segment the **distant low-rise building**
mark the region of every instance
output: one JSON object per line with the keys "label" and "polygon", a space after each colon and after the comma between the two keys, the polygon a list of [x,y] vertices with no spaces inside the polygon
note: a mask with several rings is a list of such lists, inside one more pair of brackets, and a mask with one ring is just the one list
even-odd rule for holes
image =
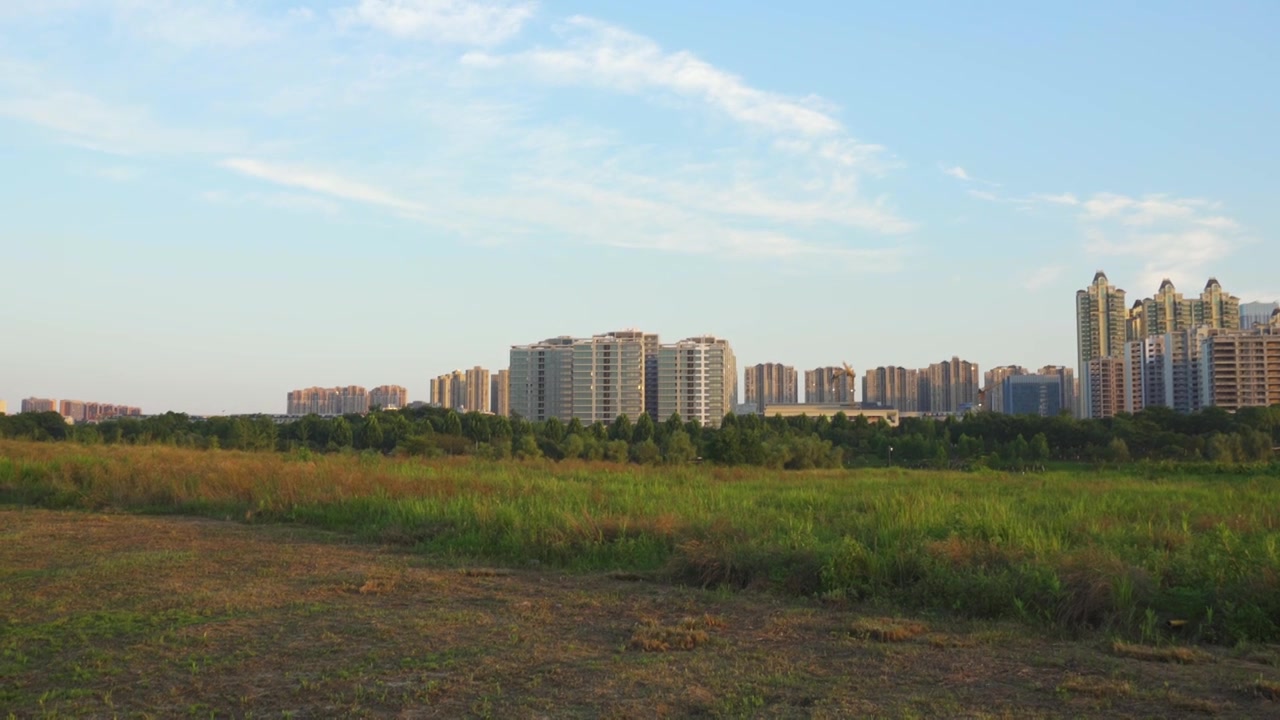
{"label": "distant low-rise building", "polygon": [[54,399],[30,397],[21,401],[21,413],[59,412],[58,402]]}
{"label": "distant low-rise building", "polygon": [[383,385],[369,390],[369,397],[370,407],[376,407],[386,410],[393,410],[406,407],[408,403],[408,393],[406,387],[395,385]]}
{"label": "distant low-rise building", "polygon": [[352,386],[328,388],[314,387],[291,391],[287,394],[287,415],[295,415],[304,416],[310,414],[329,416],[349,414],[366,414],[370,406],[370,397],[368,391],[362,386]]}
{"label": "distant low-rise building", "polygon": [[766,405],[761,414],[768,418],[777,417],[797,417],[804,416],[812,418],[824,417],[830,419],[841,413],[851,419],[858,417],[866,418],[871,423],[882,421],[893,427],[898,427],[902,413],[895,408],[867,408],[854,405],[835,403],[795,403]]}

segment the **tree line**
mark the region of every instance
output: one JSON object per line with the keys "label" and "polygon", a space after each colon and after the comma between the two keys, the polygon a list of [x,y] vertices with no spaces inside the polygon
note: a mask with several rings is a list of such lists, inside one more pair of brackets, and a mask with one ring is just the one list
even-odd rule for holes
{"label": "tree line", "polygon": [[769,418],[753,415],[727,415],[718,429],[674,416],[658,422],[643,414],[634,422],[624,415],[607,424],[552,419],[535,423],[524,419],[425,407],[328,417],[312,415],[279,425],[268,416],[236,416],[196,419],[177,412],[144,418],[117,418],[90,425],[68,425],[58,413],[27,413],[0,417],[0,438],[108,444],[161,444],[191,448],[297,452],[362,451],[432,457],[470,455],[491,459],[582,459],[643,464],[709,462],[724,465],[754,465],[784,469],[801,469],[894,464],[912,467],[1027,467],[1055,461],[1126,463],[1132,461],[1268,462],[1280,441],[1280,406],[1244,409],[1233,414],[1214,407],[1189,415],[1158,407],[1099,420],[978,413],[943,419],[905,418],[898,427],[856,416]]}

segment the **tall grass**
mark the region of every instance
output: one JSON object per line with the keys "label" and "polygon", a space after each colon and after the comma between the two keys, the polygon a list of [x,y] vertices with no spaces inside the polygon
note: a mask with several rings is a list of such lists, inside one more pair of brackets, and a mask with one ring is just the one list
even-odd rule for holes
{"label": "tall grass", "polygon": [[0,502],[67,508],[111,508],[300,523],[404,545],[445,558],[523,565],[533,562],[574,570],[656,571],[678,581],[709,585],[773,587],[796,593],[849,597],[988,618],[1015,617],[1065,628],[1102,627],[1152,639],[1172,621],[1192,639],[1211,642],[1280,641],[1280,483],[1267,475],[1140,476],[1098,472],[1056,472],[1037,475],[881,470],[781,473],[760,469],[692,467],[654,468],[582,463],[533,463],[399,459],[354,455],[314,456],[192,451],[161,447],[95,447],[5,442],[0,443]]}

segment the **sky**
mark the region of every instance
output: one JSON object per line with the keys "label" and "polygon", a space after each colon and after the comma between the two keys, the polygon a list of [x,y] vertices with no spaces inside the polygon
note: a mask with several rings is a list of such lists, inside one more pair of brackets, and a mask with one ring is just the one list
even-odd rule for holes
{"label": "sky", "polygon": [[981,366],[1075,364],[1074,294],[1101,269],[1133,299],[1151,295],[1166,276],[1190,296],[1212,275],[1244,302],[1280,300],[1280,98],[1279,5],[1273,2],[982,2],[434,0],[0,0],[0,396],[13,412],[27,395],[137,405],[145,412],[284,412],[288,390],[313,386],[404,384],[413,400],[427,400],[430,378],[460,367],[506,367],[510,345],[638,327],[672,341],[706,332],[729,339],[741,366],[776,361],[805,369],[849,362],[859,373],[881,364],[920,367],[958,355]]}

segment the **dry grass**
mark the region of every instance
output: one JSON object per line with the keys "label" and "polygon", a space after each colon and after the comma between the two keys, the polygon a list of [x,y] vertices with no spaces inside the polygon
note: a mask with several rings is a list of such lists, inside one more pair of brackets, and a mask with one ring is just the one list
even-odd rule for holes
{"label": "dry grass", "polygon": [[1232,703],[1224,701],[1218,701],[1202,698],[1188,696],[1175,691],[1169,691],[1166,696],[1166,702],[1172,707],[1182,711],[1212,716],[1218,716],[1227,712],[1233,707]]}
{"label": "dry grass", "polygon": [[1119,656],[1143,661],[1186,664],[1202,664],[1214,661],[1214,657],[1208,653],[1198,649],[1188,647],[1176,646],[1153,647],[1117,641],[1112,644],[1112,652]]}
{"label": "dry grass", "polygon": [[629,647],[633,649],[648,652],[689,651],[707,643],[711,638],[706,629],[721,626],[718,620],[713,621],[709,615],[702,618],[684,618],[675,625],[665,626],[655,619],[647,619],[636,625],[629,642]]}
{"label": "dry grass", "polygon": [[1112,697],[1130,695],[1133,691],[1133,686],[1129,681],[1086,675],[1071,675],[1056,687],[1059,691],[1084,694],[1096,697]]}
{"label": "dry grass", "polygon": [[1266,680],[1258,676],[1251,684],[1250,688],[1253,694],[1271,701],[1280,701],[1280,682]]}
{"label": "dry grass", "polygon": [[[949,635],[923,633],[919,641],[880,646],[875,639],[850,641],[848,609],[829,610],[821,602],[753,593],[714,593],[657,583],[621,583],[600,575],[523,571],[508,575],[466,574],[426,559],[295,527],[165,517],[0,509],[0,707],[17,717],[671,717],[1061,717],[1064,712],[1051,693],[1060,686],[1083,687],[1075,676],[1112,677],[1117,661],[1096,640],[1052,641],[1012,623]],[[1098,697],[1081,691],[1069,714],[1086,718],[1175,716],[1208,711],[1177,703],[1201,703],[1227,719],[1275,716],[1276,701],[1262,694],[1256,663],[1224,662],[1212,668],[1165,663],[1133,663],[1124,670],[1135,692]],[[1186,698],[1136,690],[1176,686]],[[867,627],[924,625],[907,617]]]}
{"label": "dry grass", "polygon": [[928,628],[924,623],[894,618],[860,618],[853,623],[850,633],[856,637],[871,639],[879,642],[892,643],[901,643],[926,633]]}

